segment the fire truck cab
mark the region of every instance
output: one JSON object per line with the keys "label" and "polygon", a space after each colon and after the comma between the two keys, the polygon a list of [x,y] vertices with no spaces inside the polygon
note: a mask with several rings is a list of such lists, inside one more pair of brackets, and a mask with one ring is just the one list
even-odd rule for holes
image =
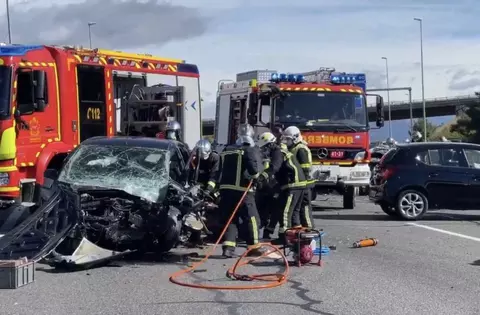
{"label": "fire truck cab", "polygon": [[87,49],[71,46],[17,45],[0,45],[0,203],[7,205],[14,202],[31,202],[37,200],[38,187],[44,183],[44,174],[47,169],[59,169],[67,155],[85,139],[95,136],[133,135],[154,136],[163,130],[168,120],[178,120],[183,127],[183,141],[193,147],[201,136],[201,119],[199,73],[197,66],[180,59],[172,59],[100,49]]}
{"label": "fire truck cab", "polygon": [[[322,69],[302,74],[281,74],[273,70],[257,70],[237,74],[237,80],[231,82],[221,81],[218,88],[214,132],[215,142],[219,145],[234,143],[238,125],[248,123],[253,126],[257,135],[269,130],[271,126],[279,125],[283,127],[296,126],[301,130],[303,139],[311,149],[313,162],[310,176],[317,181],[314,196],[318,193],[327,194],[334,192],[343,195],[343,207],[352,210],[355,206],[355,199],[360,187],[369,185],[370,176],[369,161],[369,126],[368,111],[364,87],[351,84],[358,79],[344,73],[338,73],[332,68],[320,68]],[[382,127],[384,123],[383,112],[383,98],[376,94],[377,127]]]}

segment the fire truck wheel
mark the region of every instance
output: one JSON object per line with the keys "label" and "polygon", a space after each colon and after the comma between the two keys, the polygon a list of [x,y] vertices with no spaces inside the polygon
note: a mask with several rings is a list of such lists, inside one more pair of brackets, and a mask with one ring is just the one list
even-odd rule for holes
{"label": "fire truck wheel", "polygon": [[49,170],[45,172],[46,175],[44,179],[44,183],[43,185],[39,187],[39,193],[38,197],[37,202],[41,205],[49,200],[56,190],[57,189],[56,182],[56,176],[55,176],[58,172],[54,170]]}
{"label": "fire truck wheel", "polygon": [[351,186],[346,186],[343,193],[343,208],[346,209],[354,209],[355,207],[355,187]]}

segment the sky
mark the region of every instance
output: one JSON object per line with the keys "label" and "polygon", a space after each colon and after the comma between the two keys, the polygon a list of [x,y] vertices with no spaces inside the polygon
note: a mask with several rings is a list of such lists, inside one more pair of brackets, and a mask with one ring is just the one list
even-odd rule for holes
{"label": "sky", "polygon": [[[80,44],[88,46],[88,21],[97,22],[92,28],[92,39],[94,47],[145,53],[185,60],[198,65],[200,69],[204,117],[213,119],[217,82],[221,79],[234,79],[237,72],[260,69],[272,69],[281,72],[303,72],[325,67],[335,67],[338,71],[366,72],[368,89],[386,88],[386,64],[382,57],[388,57],[389,87],[412,87],[413,99],[421,99],[420,26],[414,17],[423,18],[424,77],[426,98],[468,95],[480,90],[480,25],[478,21],[480,2],[471,0],[448,1],[444,0],[338,0],[334,1],[314,0],[282,0],[268,1],[246,0],[171,0],[167,1],[63,0],[9,0],[13,43]],[[405,137],[409,122],[403,121],[392,124],[396,137]],[[0,19],[6,27],[0,27],[0,40],[7,40],[5,8],[1,8]],[[400,101],[409,99],[405,92],[390,92],[390,101]],[[372,138],[384,137],[389,123],[381,131],[372,131]],[[452,117],[435,118],[434,122],[444,122]]]}

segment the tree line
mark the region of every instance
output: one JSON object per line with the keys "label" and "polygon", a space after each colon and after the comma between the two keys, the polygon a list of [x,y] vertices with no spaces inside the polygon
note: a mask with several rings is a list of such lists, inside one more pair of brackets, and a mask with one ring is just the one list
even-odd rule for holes
{"label": "tree line", "polygon": [[[432,141],[439,141],[444,137],[449,140],[454,141],[458,141],[474,143],[480,143],[480,92],[475,93],[479,98],[479,104],[474,106],[469,106],[460,111],[454,119],[447,123],[439,125],[435,125],[427,119],[427,140]],[[424,130],[423,119],[418,119],[414,121],[413,128],[414,131],[418,131],[424,134]]]}

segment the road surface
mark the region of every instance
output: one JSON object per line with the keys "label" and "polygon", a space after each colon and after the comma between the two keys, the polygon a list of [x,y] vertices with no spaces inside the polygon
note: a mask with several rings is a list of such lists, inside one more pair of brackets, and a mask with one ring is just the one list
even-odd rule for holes
{"label": "road surface", "polygon": [[[73,273],[57,273],[44,266],[39,266],[36,282],[20,289],[0,291],[1,306],[0,314],[42,315],[87,314],[123,315],[132,314],[194,314],[199,315],[282,314],[286,315],[316,314],[357,315],[423,314],[480,315],[480,212],[441,212],[428,215],[421,221],[414,223],[392,220],[365,199],[358,202],[356,210],[341,210],[337,201],[325,203],[328,207],[315,212],[316,224],[324,228],[326,245],[336,245],[337,249],[324,258],[325,263],[323,267],[292,268],[289,283],[281,288],[256,291],[209,291],[184,288],[169,283],[168,275],[182,266],[180,255],[169,257],[166,262],[150,261],[143,262],[123,261],[108,267]],[[207,272],[194,274],[194,281],[201,281],[202,277],[218,284],[233,283],[225,278],[225,271],[234,260],[211,259],[205,268]],[[364,237],[377,237],[380,243],[374,247],[355,249],[350,248],[353,242]]]}

